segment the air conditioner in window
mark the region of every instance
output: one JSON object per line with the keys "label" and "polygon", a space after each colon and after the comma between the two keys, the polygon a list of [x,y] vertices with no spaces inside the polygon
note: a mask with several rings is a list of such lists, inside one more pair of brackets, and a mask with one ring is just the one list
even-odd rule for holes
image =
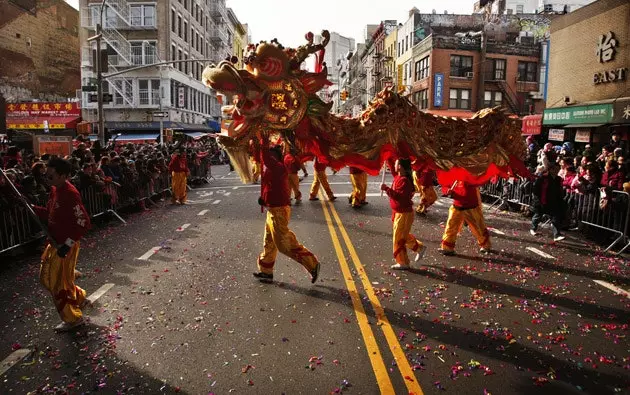
{"label": "air conditioner in window", "polygon": [[465,75],[466,78],[472,79],[473,77],[473,72],[466,72]]}

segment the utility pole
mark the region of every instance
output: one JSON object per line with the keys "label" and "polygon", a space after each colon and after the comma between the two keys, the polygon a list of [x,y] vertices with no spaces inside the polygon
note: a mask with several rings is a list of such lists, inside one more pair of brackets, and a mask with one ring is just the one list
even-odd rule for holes
{"label": "utility pole", "polygon": [[103,85],[102,87],[103,77],[102,73],[103,69],[101,50],[102,30],[103,20],[103,14],[106,3],[106,0],[102,0],[100,7],[99,21],[96,26],[96,35],[88,39],[88,41],[96,40],[96,62],[97,84],[97,100],[98,122],[98,130],[99,140],[102,146],[105,147],[105,138],[103,104]]}
{"label": "utility pole", "polygon": [[480,38],[480,61],[479,63],[481,71],[480,71],[478,79],[477,93],[476,104],[476,112],[484,108],[485,94],[485,71],[487,36],[486,37],[485,22],[482,28]]}

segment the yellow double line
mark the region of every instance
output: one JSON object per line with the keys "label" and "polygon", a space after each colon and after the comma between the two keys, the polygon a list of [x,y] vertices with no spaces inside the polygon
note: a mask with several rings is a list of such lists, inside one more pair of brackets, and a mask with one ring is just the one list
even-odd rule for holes
{"label": "yellow double line", "polygon": [[344,279],[351,298],[357,319],[380,390],[381,394],[396,394],[369,322],[358,291],[332,220],[331,213],[334,218],[338,228],[349,252],[353,263],[376,315],[377,325],[383,333],[407,388],[409,394],[423,395],[423,392],[392,328],[376,295],[363,266],[349,237],[333,205],[324,199],[323,195],[320,190],[319,196],[333,244],[338,257]]}

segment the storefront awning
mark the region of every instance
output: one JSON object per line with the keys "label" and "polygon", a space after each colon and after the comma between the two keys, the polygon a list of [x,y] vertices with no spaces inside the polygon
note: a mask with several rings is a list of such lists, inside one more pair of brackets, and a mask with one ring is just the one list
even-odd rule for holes
{"label": "storefront awning", "polygon": [[542,114],[534,114],[532,115],[527,115],[522,118],[522,135],[537,135],[541,134],[542,122]]}
{"label": "storefront awning", "polygon": [[117,143],[118,142],[129,142],[150,141],[154,141],[158,138],[159,134],[160,133],[148,133],[146,134],[129,134],[118,136],[114,136],[113,139],[115,138]]}
{"label": "storefront awning", "polygon": [[210,135],[209,133],[203,132],[184,132],[184,134],[194,139],[194,140],[198,140],[204,137],[206,137]]}
{"label": "storefront awning", "polygon": [[447,117],[455,117],[467,119],[467,118],[471,118],[474,114],[475,113],[470,111],[450,110],[423,110],[426,112],[435,115]]}
{"label": "storefront awning", "polygon": [[602,126],[604,124],[571,124],[563,126],[563,128],[589,128]]}
{"label": "storefront awning", "polygon": [[71,116],[66,117],[37,117],[19,118],[7,117],[6,124],[7,129],[28,129],[32,130],[45,129],[46,122],[48,125],[48,129],[74,129],[79,121],[81,117]]}

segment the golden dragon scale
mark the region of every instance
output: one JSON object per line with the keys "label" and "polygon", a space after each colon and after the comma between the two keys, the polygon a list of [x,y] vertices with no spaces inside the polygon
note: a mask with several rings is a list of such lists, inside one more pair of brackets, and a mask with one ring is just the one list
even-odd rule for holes
{"label": "golden dragon scale", "polygon": [[323,31],[324,42],[314,45],[312,33],[306,34],[307,44],[297,48],[285,48],[274,40],[250,46],[244,60],[245,68],[237,70],[232,59],[205,68],[202,79],[206,85],[232,99],[232,105],[224,106],[223,111],[233,118],[226,134],[218,139],[228,153],[243,182],[251,181],[250,155],[256,156],[260,145],[282,142],[287,150],[291,150],[303,161],[316,157],[335,169],[347,166],[358,167],[373,175],[379,172],[384,162],[406,157],[412,159],[416,169],[428,166],[437,170],[440,182],[444,185],[460,180],[475,184],[481,184],[496,176],[530,175],[522,162],[526,151],[518,120],[512,119],[498,107],[482,109],[469,119],[437,116],[419,110],[406,98],[388,89],[379,92],[364,111],[354,118],[330,114],[331,104],[321,100],[316,93],[328,84],[326,64],[319,62],[319,69],[312,73],[301,69],[300,65],[311,54],[322,56],[329,37],[328,31]]}

